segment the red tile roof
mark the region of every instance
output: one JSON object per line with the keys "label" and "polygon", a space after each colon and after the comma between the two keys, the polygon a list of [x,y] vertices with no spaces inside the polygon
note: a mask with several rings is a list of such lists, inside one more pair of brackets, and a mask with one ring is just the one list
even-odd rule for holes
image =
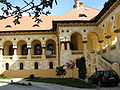
{"label": "red tile roof", "polygon": [[[8,18],[4,20],[0,20],[0,31],[20,31],[24,30],[22,31],[27,30],[51,30],[52,28],[52,21],[55,20],[90,20],[96,16],[100,11],[96,9],[85,6],[83,6],[79,9],[74,9],[67,13],[63,15],[54,15],[44,16],[40,16],[40,17],[43,22],[42,22],[38,25],[41,27],[31,27],[35,24],[34,21],[32,18],[32,17],[27,16],[23,16],[21,20],[20,18],[20,24],[16,25],[13,24],[15,23],[11,22],[15,19],[12,17]],[[84,14],[88,17],[78,17],[82,14]],[[8,25],[9,25],[13,28],[4,28]]]}

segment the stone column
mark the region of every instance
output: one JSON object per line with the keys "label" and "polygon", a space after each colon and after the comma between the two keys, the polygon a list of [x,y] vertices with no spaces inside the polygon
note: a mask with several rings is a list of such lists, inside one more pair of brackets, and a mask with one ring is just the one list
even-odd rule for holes
{"label": "stone column", "polygon": [[17,46],[15,44],[13,47],[14,51],[13,58],[15,60],[17,60]]}
{"label": "stone column", "polygon": [[67,50],[70,50],[70,44],[68,40],[67,45]]}
{"label": "stone column", "polygon": [[28,50],[27,60],[31,60],[31,46],[27,46]]}
{"label": "stone column", "polygon": [[104,37],[107,39],[108,48],[107,46],[107,51],[110,51],[111,42],[110,37],[111,39],[111,35],[108,35]]}
{"label": "stone column", "polygon": [[111,39],[110,41],[111,35],[107,35],[107,36],[104,37],[108,40],[107,41],[108,46],[111,46]]}
{"label": "stone column", "polygon": [[46,52],[46,47],[42,47],[42,59],[45,59],[46,57],[45,52],[46,54],[45,50]]}
{"label": "stone column", "polygon": [[64,42],[61,42],[61,50],[65,50]]}
{"label": "stone column", "polygon": [[98,42],[100,47],[100,53],[102,53],[103,46],[102,48],[102,46],[103,40],[99,40]]}
{"label": "stone column", "polygon": [[0,60],[4,59],[3,58],[3,48],[0,48]]}
{"label": "stone column", "polygon": [[117,42],[116,47],[118,51],[120,48],[120,29],[116,29],[115,31],[114,29],[114,33],[116,33],[117,38]]}
{"label": "stone column", "polygon": [[87,41],[82,41],[84,45],[84,55],[86,58],[87,54]]}

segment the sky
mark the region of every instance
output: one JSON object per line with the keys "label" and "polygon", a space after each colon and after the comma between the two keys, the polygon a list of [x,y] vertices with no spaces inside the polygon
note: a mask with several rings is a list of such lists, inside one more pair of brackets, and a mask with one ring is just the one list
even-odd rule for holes
{"label": "sky", "polygon": [[[54,4],[52,9],[50,10],[52,15],[62,15],[72,10],[73,9],[74,1],[75,0],[56,0],[58,1],[58,5],[56,5]],[[109,0],[79,0],[84,2],[84,4],[83,5],[87,6],[101,10],[102,9],[105,2]],[[8,1],[17,6],[18,5],[19,6],[23,6],[24,4],[23,5],[23,0],[8,0]],[[41,0],[36,0],[36,3],[39,1]],[[32,1],[30,0],[25,0],[28,1]],[[1,3],[0,5],[1,7]],[[1,14],[1,10],[0,12]]]}

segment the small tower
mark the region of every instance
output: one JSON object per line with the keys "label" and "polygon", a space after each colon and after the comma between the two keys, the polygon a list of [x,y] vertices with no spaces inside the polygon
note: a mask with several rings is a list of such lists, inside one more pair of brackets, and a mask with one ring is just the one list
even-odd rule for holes
{"label": "small tower", "polygon": [[74,4],[75,3],[73,7],[76,9],[78,9],[82,7],[83,3],[83,1],[75,0],[74,0]]}

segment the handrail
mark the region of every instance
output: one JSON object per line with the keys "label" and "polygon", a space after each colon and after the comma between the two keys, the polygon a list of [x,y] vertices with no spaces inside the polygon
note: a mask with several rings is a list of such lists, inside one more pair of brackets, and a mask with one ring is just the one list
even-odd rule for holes
{"label": "handrail", "polygon": [[112,67],[112,63],[114,62],[109,61],[109,60],[102,56],[101,57],[100,55],[99,60],[102,60],[98,62],[99,65],[103,67],[101,68],[107,69],[111,69]]}
{"label": "handrail", "polygon": [[114,62],[109,61],[109,60],[102,56],[103,59],[107,62],[111,64]]}

